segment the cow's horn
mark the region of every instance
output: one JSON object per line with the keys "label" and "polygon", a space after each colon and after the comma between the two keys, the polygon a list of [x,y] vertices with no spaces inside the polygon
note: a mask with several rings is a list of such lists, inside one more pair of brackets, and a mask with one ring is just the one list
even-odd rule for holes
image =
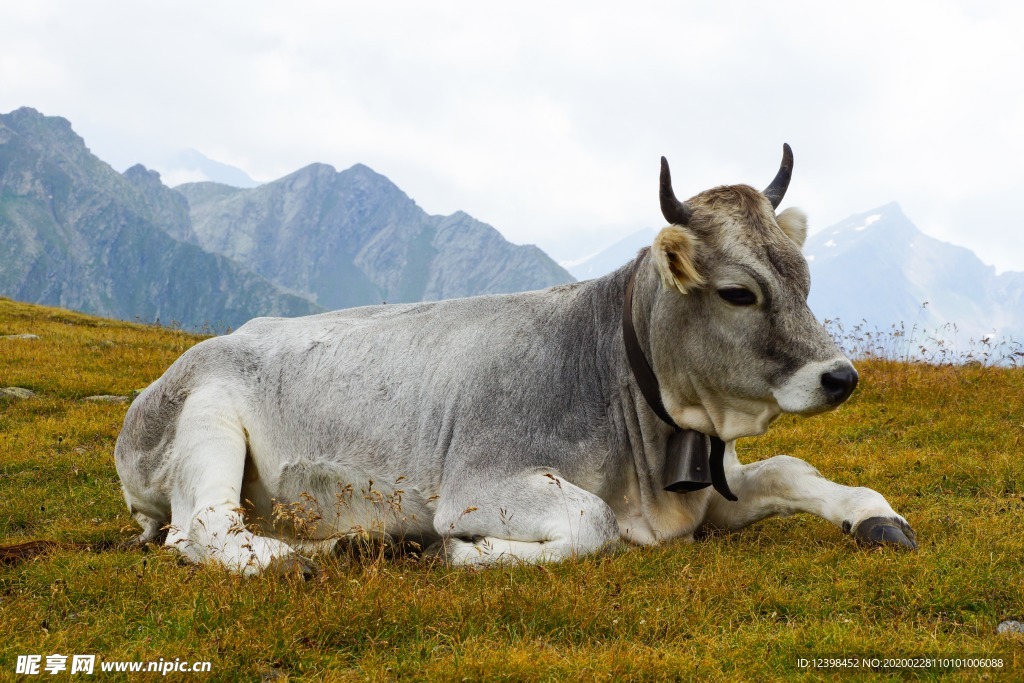
{"label": "cow's horn", "polygon": [[687,204],[677,200],[672,189],[671,178],[667,159],[663,156],[661,160],[660,193],[661,209],[666,220],[675,225],[687,225],[692,215],[692,211]]}
{"label": "cow's horn", "polygon": [[783,198],[788,188],[791,178],[793,167],[793,156],[792,151],[789,145],[784,142],[783,149],[783,156],[779,171],[769,186],[762,192],[770,201],[774,209],[777,209]]}

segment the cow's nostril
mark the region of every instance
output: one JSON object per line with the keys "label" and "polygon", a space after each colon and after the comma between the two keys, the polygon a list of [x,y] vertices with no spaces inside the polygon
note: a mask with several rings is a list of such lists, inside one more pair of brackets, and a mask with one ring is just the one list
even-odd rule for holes
{"label": "cow's nostril", "polygon": [[856,371],[851,365],[840,369],[824,373],[821,377],[821,383],[831,404],[837,405],[845,401],[853,392],[858,382],[858,375]]}

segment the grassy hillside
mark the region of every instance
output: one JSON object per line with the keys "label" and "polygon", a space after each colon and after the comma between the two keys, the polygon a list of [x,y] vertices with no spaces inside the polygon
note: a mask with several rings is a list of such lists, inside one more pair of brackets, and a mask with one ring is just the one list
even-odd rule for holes
{"label": "grassy hillside", "polygon": [[[741,458],[749,462],[782,452],[805,458],[837,482],[875,487],[916,527],[920,551],[863,550],[833,526],[810,517],[769,520],[741,532],[712,536],[696,543],[643,548],[557,565],[470,571],[372,555],[325,560],[314,580],[266,578],[243,580],[216,569],[185,565],[170,551],[123,550],[116,545],[137,533],[121,498],[111,452],[127,405],[84,401],[93,394],[127,395],[153,380],[199,337],[0,300],[0,335],[35,334],[39,339],[0,339],[0,387],[30,388],[35,398],[0,398],[0,545],[40,539],[97,544],[95,551],[65,548],[0,567],[0,679],[13,678],[18,654],[92,654],[107,660],[210,660],[213,669],[202,680],[507,680],[750,679],[823,675],[796,668],[797,656],[980,656],[1003,659],[1003,669],[951,669],[955,677],[1018,680],[1024,675],[1024,636],[995,633],[1001,620],[1024,620],[1024,371],[980,366],[939,367],[878,361],[861,363],[862,382],[854,397],[837,412],[809,419],[782,418],[767,436],[740,443]],[[934,678],[938,668],[917,673]]]}

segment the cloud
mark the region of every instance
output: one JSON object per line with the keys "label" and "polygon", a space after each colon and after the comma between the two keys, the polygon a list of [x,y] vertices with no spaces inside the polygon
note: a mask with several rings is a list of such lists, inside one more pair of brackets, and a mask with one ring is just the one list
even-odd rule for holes
{"label": "cloud", "polygon": [[1002,268],[1024,269],[1024,234],[1014,224],[1016,193],[1024,182],[1023,92],[1017,85],[1024,57],[1018,36],[1024,27],[1024,9],[1013,3],[864,2],[853,5],[807,2],[725,4],[721,3],[519,3],[499,7],[478,3],[83,3],[42,1],[17,8],[0,28],[0,110],[26,105],[69,118],[94,151],[121,169],[189,146],[262,179],[277,177],[314,161],[345,168],[360,161],[387,175],[430,212],[468,211],[519,242],[535,242],[566,259],[660,221],[656,196],[658,157],[669,156],[680,196],[725,183],[767,184],[775,172],[784,140],[796,150],[796,172],[788,201],[807,208],[815,228],[896,199],[924,231],[975,249]]}

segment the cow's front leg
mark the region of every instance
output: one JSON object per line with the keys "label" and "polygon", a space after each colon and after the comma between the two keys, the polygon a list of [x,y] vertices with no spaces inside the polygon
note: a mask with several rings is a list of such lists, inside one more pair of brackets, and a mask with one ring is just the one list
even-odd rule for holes
{"label": "cow's front leg", "polygon": [[736,456],[734,441],[726,446],[725,471],[729,486],[738,498],[738,502],[731,502],[718,495],[712,496],[704,523],[717,528],[738,529],[770,516],[786,516],[799,512],[806,512],[830,521],[855,537],[858,542],[870,545],[889,544],[916,549],[915,534],[904,518],[896,513],[880,493],[865,487],[849,487],[827,480],[812,465],[786,454],[742,466]]}
{"label": "cow's front leg", "polygon": [[533,563],[559,560],[593,553],[619,538],[618,524],[611,508],[599,497],[569,482],[554,470],[533,469],[524,472],[497,477],[474,477],[472,481],[461,480],[444,486],[433,525],[443,539],[434,551],[453,564],[488,564],[520,561]]}

